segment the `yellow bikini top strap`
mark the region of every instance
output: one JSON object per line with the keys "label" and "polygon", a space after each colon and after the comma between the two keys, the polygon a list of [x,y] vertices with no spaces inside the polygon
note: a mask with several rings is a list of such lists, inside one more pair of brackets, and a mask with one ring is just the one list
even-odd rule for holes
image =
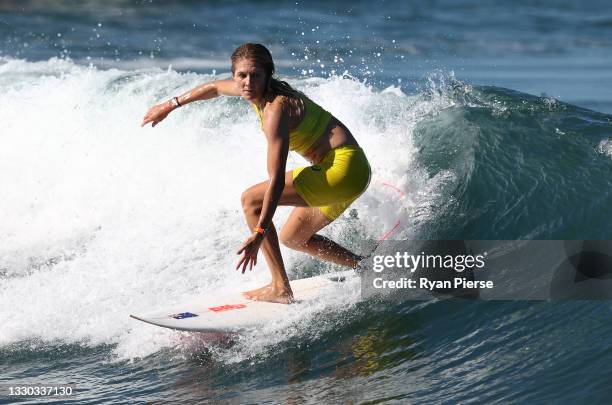
{"label": "yellow bikini top strap", "polygon": [[260,126],[264,127],[263,126],[263,114],[259,107],[255,104],[254,103],[250,103],[251,105],[255,110],[258,116],[260,122]]}

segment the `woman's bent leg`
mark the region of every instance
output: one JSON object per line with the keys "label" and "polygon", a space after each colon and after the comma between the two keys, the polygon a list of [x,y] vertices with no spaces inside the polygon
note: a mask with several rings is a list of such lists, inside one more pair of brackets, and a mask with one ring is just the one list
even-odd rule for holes
{"label": "woman's bent leg", "polygon": [[[284,265],[280,249],[278,236],[274,225],[272,222],[262,243],[261,248],[271,273],[272,279],[271,283],[261,288],[243,293],[249,299],[283,303],[288,303],[292,301],[293,297]],[[262,182],[246,190],[243,194],[241,200],[246,220],[250,230],[253,230],[257,225],[261,211],[264,195],[268,187],[268,182]],[[278,205],[308,206],[293,188],[292,173],[290,170],[285,177],[285,187]]]}
{"label": "woman's bent leg", "polygon": [[[296,191],[293,185],[292,171],[288,171],[285,177],[285,186],[279,202],[279,206],[295,206],[281,232],[280,240],[285,246],[340,265],[356,268],[363,257],[356,255],[333,241],[316,233],[331,222],[319,208],[310,207]],[[293,297],[284,265],[279,244],[279,237],[272,222],[262,243],[261,248],[271,273],[272,279],[271,283],[261,288],[243,293],[249,299],[283,303],[288,303],[292,301]],[[267,181],[251,187],[242,194],[242,204],[246,220],[250,230],[254,229],[259,220],[264,196],[269,184]]]}
{"label": "woman's bent leg", "polygon": [[364,258],[353,253],[329,239],[315,233],[332,222],[318,208],[306,207],[295,207],[291,213],[281,232],[280,239],[284,245],[291,248],[311,255],[327,261],[352,268],[357,268],[359,262]]}

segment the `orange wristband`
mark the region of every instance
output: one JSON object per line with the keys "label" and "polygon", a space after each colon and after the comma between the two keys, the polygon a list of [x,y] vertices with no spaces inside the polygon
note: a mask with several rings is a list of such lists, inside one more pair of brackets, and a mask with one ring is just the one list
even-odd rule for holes
{"label": "orange wristband", "polygon": [[254,230],[254,232],[259,233],[263,236],[265,236],[266,232],[266,229],[259,227],[255,227]]}

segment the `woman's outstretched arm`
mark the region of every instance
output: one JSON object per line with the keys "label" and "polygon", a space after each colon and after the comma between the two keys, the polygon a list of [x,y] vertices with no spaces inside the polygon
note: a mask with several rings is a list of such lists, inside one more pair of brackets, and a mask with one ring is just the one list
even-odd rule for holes
{"label": "woman's outstretched arm", "polygon": [[[221,95],[230,96],[240,96],[241,92],[237,83],[232,80],[219,80],[205,83],[177,97],[178,102],[181,106],[195,101],[211,99]],[[169,113],[179,107],[171,99],[167,101],[151,107],[144,117],[141,127],[151,123],[153,127],[167,117]]]}

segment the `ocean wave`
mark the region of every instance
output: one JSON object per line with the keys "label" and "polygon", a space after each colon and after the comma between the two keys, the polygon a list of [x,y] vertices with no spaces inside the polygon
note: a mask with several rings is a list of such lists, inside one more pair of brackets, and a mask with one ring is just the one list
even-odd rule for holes
{"label": "ocean wave", "polygon": [[[234,251],[246,232],[238,197],[245,188],[265,179],[265,142],[249,106],[237,98],[221,98],[183,107],[154,129],[138,127],[148,107],[203,82],[224,76],[177,72],[171,69],[105,70],[64,60],[33,62],[4,59],[0,66],[3,133],[0,137],[0,181],[7,191],[1,200],[0,307],[13,309],[0,312],[0,346],[32,338],[86,345],[111,344],[118,359],[141,357],[175,344],[171,334],[159,331],[154,334],[131,333],[140,327],[124,315],[140,308],[159,308],[210,290],[261,284],[269,279],[264,267],[245,276],[233,272]],[[350,247],[358,248],[360,239],[371,238],[514,238],[602,238],[608,235],[611,159],[600,151],[611,133],[610,116],[549,99],[496,87],[469,86],[448,73],[432,73],[417,94],[407,94],[398,86],[379,90],[347,74],[322,78],[286,77],[289,81],[334,114],[351,129],[368,156],[374,173],[370,188],[345,214],[326,229],[325,234]],[[335,270],[282,247],[290,278],[308,275],[303,269],[314,268],[322,272]],[[230,356],[243,359],[271,350],[261,340]],[[308,332],[307,328],[290,328],[283,340],[297,338]],[[280,206],[274,221],[282,225],[290,210]],[[290,155],[288,168],[306,164],[298,155]]]}

